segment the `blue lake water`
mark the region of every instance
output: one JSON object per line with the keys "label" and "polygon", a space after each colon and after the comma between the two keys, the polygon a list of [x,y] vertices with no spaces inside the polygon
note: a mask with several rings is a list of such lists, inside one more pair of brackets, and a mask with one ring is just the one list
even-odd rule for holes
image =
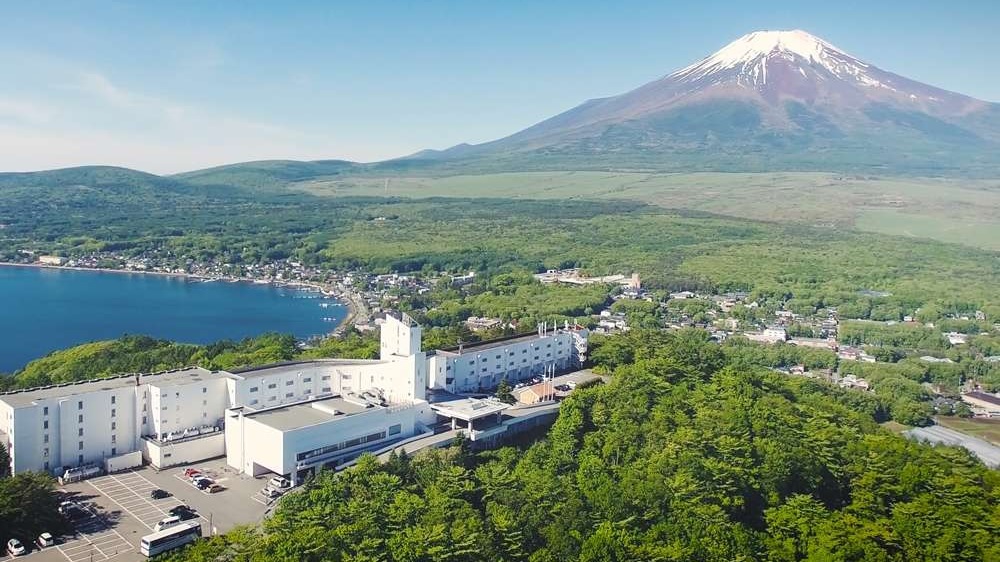
{"label": "blue lake water", "polygon": [[302,338],[330,332],[348,312],[337,300],[323,298],[319,293],[252,283],[203,282],[167,276],[0,266],[0,371],[9,373],[52,351],[91,341],[117,338],[124,334],[141,334],[188,343],[208,343],[223,339],[239,339],[271,331],[293,334]]}

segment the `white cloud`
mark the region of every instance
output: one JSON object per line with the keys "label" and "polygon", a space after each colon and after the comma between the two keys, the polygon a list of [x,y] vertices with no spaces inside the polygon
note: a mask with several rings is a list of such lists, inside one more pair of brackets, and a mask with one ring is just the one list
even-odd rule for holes
{"label": "white cloud", "polygon": [[55,109],[31,100],[27,100],[14,98],[0,97],[0,123],[7,121],[27,123],[41,124],[50,122],[56,113]]}
{"label": "white cloud", "polygon": [[[22,171],[93,164],[120,165],[157,173],[171,173],[235,162],[262,159],[312,159],[345,158],[367,161],[377,160],[412,152],[411,147],[389,146],[363,146],[339,141],[331,135],[316,135],[269,123],[130,90],[98,72],[71,70],[53,83],[60,84],[42,101],[0,98],[0,171]],[[76,95],[66,96],[67,89]]]}

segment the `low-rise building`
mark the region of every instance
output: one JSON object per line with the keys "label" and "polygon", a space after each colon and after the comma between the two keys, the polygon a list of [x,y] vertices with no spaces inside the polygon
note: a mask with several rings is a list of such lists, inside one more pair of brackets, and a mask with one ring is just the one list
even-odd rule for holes
{"label": "low-rise building", "polygon": [[961,395],[962,400],[974,408],[987,413],[1000,413],[1000,396],[983,392],[976,391],[967,393]]}

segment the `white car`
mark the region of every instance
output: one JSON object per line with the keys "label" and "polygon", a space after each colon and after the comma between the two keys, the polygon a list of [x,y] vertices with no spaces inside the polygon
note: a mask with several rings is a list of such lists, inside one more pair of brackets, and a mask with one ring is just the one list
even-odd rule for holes
{"label": "white car", "polygon": [[16,538],[8,539],[7,546],[7,552],[12,556],[21,556],[27,553],[26,549],[22,543]]}
{"label": "white car", "polygon": [[46,532],[40,535],[36,540],[36,544],[41,548],[43,548],[55,545],[55,539],[50,533]]}
{"label": "white car", "polygon": [[267,484],[272,488],[277,489],[281,489],[286,488],[290,486],[289,480],[280,476],[272,477]]}

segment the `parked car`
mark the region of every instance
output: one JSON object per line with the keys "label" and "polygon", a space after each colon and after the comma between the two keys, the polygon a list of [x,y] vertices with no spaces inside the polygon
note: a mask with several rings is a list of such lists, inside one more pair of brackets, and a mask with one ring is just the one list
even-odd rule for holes
{"label": "parked car", "polygon": [[208,478],[204,477],[200,477],[194,480],[193,479],[193,484],[199,489],[203,490],[214,484],[214,481]]}
{"label": "parked car", "polygon": [[181,520],[178,516],[171,516],[160,520],[162,521],[157,522],[154,528],[154,532],[158,532],[163,530],[174,526],[180,524]]}
{"label": "parked car", "polygon": [[278,497],[282,495],[281,491],[270,487],[271,486],[267,486],[262,489],[260,493],[266,497],[272,499]]}
{"label": "parked car", "polygon": [[188,468],[184,470],[184,476],[188,478],[192,478],[192,477],[201,475],[201,471],[197,469],[192,468]]}
{"label": "parked car", "polygon": [[77,520],[86,517],[88,514],[81,504],[73,501],[64,501],[60,503],[58,510],[60,514],[71,520]]}
{"label": "parked car", "polygon": [[566,382],[566,386],[567,386],[571,389],[575,389],[578,383],[575,381],[571,381],[573,380]]}
{"label": "parked car", "polygon": [[172,516],[176,516],[182,521],[196,518],[197,514],[194,509],[186,505],[181,504],[172,508],[167,512]]}
{"label": "parked car", "polygon": [[55,539],[49,532],[45,532],[38,536],[35,542],[39,548],[43,548],[55,545]]}
{"label": "parked car", "polygon": [[572,388],[565,384],[562,384],[555,386],[555,390],[563,392],[567,392],[571,390],[571,389]]}
{"label": "parked car", "polygon": [[20,556],[25,555],[27,551],[24,545],[16,538],[8,539],[7,546],[7,553],[12,556]]}
{"label": "parked car", "polygon": [[161,499],[169,497],[172,494],[162,489],[155,489],[150,492],[151,499]]}
{"label": "parked car", "polygon": [[209,485],[206,490],[209,493],[216,493],[225,490],[225,487],[219,484],[215,483],[214,483],[210,485]]}
{"label": "parked car", "polygon": [[277,476],[272,478],[268,481],[268,485],[272,488],[277,489],[281,489],[285,488],[290,487],[290,483],[288,479],[280,476]]}

